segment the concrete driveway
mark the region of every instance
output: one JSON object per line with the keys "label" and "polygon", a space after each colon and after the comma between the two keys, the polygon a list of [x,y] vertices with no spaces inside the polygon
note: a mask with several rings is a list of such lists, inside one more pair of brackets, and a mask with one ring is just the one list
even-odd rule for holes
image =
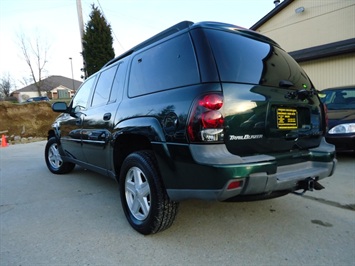
{"label": "concrete driveway", "polygon": [[335,175],[320,182],[327,188],[325,190],[307,193],[302,197],[291,194],[280,198],[265,201],[242,203],[226,203],[195,201],[182,202],[176,220],[171,228],[155,235],[143,236],[135,232],[129,225],[121,208],[118,187],[115,181],[77,167],[69,175],[53,175],[47,170],[44,160],[44,141],[27,144],[19,144],[0,149],[0,265],[355,265],[355,157],[339,156],[339,162]]}

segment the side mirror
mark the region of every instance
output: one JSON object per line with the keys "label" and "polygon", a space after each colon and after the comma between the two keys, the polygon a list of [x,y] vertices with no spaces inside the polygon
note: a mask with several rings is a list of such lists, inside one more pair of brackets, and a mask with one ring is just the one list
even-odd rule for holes
{"label": "side mirror", "polygon": [[55,113],[56,112],[66,113],[68,111],[68,107],[66,103],[64,102],[55,102],[54,104],[53,102],[52,109]]}

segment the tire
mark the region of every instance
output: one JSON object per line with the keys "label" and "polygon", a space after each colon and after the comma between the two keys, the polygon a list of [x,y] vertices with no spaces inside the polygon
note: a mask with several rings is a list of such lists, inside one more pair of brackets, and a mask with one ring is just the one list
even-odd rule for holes
{"label": "tire", "polygon": [[171,226],[177,213],[178,207],[178,203],[170,200],[163,185],[158,169],[156,160],[154,154],[150,151],[139,151],[131,154],[123,161],[119,179],[119,184],[121,201],[124,212],[127,219],[130,224],[135,230],[144,235],[153,234],[165,230]]}
{"label": "tire", "polygon": [[64,162],[59,152],[58,148],[59,144],[56,138],[52,136],[48,141],[45,148],[45,158],[46,164],[48,168],[52,173],[57,174],[63,174],[68,173],[74,169],[75,165],[74,163],[68,162]]}

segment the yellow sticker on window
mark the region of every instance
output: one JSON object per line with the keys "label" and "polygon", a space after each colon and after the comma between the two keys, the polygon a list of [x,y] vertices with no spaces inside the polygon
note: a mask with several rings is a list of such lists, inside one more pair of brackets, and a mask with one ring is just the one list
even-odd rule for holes
{"label": "yellow sticker on window", "polygon": [[298,119],[297,110],[292,108],[277,108],[277,128],[280,129],[297,129],[298,127]]}

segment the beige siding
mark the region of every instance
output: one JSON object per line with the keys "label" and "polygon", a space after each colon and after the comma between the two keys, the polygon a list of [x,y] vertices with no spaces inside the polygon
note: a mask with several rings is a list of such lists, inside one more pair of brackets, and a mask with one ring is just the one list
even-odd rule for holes
{"label": "beige siding", "polygon": [[335,56],[327,58],[299,63],[306,72],[312,81],[317,90],[322,90],[326,88],[333,87],[349,85],[355,85],[355,53],[339,56]]}
{"label": "beige siding", "polygon": [[[335,42],[352,38],[355,38],[355,0],[295,0],[280,12],[258,28],[259,32],[273,39],[281,45],[286,51],[290,52],[329,43]],[[304,12],[296,13],[295,10],[300,7],[304,7]]]}
{"label": "beige siding", "polygon": [[[272,17],[256,30],[278,42],[287,52],[290,52],[355,38],[355,0],[295,0]],[[355,85],[355,53],[351,53],[342,55],[329,57],[321,59],[302,62],[300,64],[309,76],[317,89],[320,90],[331,87],[350,85]],[[304,7],[304,11],[296,14],[295,10],[300,7]]]}

